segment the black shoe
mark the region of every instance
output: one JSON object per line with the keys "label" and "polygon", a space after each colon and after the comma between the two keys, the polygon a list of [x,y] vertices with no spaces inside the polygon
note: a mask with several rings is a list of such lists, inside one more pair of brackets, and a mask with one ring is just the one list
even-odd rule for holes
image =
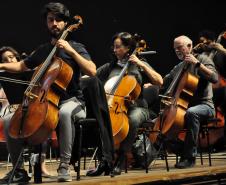
{"label": "black shoe", "polygon": [[181,169],[193,167],[195,164],[195,158],[185,158],[181,160],[176,164],[175,163],[175,168],[177,168]]}
{"label": "black shoe", "polygon": [[119,154],[114,166],[113,173],[114,177],[116,175],[121,175],[122,170],[125,166],[125,157],[126,157],[124,153],[121,153]]}
{"label": "black shoe", "polygon": [[[27,184],[30,180],[31,178],[28,176],[27,171],[26,171],[23,169],[16,169],[14,175],[14,176],[11,181],[11,183],[16,183]],[[0,184],[8,184],[8,182],[12,173],[12,169],[10,172],[6,174],[6,176],[1,179],[0,180]]]}
{"label": "black shoe", "polygon": [[116,166],[113,170],[113,174],[114,176],[117,175],[121,175],[122,170],[120,166]]}
{"label": "black shoe", "polygon": [[99,176],[103,174],[103,172],[105,176],[109,175],[111,171],[112,168],[110,166],[107,161],[100,161],[100,162],[97,167],[96,169],[87,171],[86,176]]}

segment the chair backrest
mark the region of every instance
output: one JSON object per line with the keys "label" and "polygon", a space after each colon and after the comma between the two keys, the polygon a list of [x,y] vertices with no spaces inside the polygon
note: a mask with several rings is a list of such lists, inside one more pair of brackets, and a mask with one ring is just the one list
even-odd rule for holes
{"label": "chair backrest", "polygon": [[83,94],[86,107],[87,118],[94,118],[94,116],[93,111],[94,113],[93,106],[91,104],[92,100],[91,102],[91,96],[90,98],[88,90],[89,89],[85,88],[82,90]]}
{"label": "chair backrest", "polygon": [[150,118],[152,119],[156,117],[157,117],[157,116],[159,112],[160,106],[159,91],[159,87],[154,85],[143,89],[143,96],[146,101],[147,101],[149,109],[150,114]]}

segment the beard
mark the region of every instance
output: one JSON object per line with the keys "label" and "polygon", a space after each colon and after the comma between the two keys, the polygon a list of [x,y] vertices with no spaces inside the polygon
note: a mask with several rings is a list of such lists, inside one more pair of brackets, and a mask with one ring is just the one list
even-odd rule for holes
{"label": "beard", "polygon": [[61,30],[55,27],[56,28],[52,28],[49,30],[50,36],[56,39],[58,39],[61,34],[63,31],[64,30]]}
{"label": "beard", "polygon": [[176,53],[176,54],[179,60],[184,60],[184,56],[185,57],[183,53],[181,52],[180,52]]}

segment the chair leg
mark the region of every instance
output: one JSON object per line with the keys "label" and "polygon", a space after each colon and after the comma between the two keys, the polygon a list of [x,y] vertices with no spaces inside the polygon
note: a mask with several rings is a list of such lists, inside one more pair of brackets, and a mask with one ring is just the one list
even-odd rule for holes
{"label": "chair leg", "polygon": [[81,154],[82,140],[82,131],[83,129],[81,123],[79,126],[79,134],[78,149],[78,160],[77,175],[77,180],[80,180],[80,172],[81,158]]}
{"label": "chair leg", "polygon": [[212,166],[211,155],[211,150],[209,140],[209,134],[208,127],[206,131],[207,140],[208,154],[209,162],[209,166]]}
{"label": "chair leg", "polygon": [[83,168],[85,171],[86,167],[86,150],[84,153],[84,161]]}
{"label": "chair leg", "polygon": [[203,160],[202,149],[200,137],[200,133],[198,136],[199,147],[200,153],[200,157],[201,165],[203,165]]}
{"label": "chair leg", "polygon": [[124,154],[125,160],[125,173],[128,173],[128,168],[127,164],[128,164],[127,154]]}
{"label": "chair leg", "polygon": [[178,164],[178,154],[176,154],[176,164]]}
{"label": "chair leg", "polygon": [[144,131],[143,133],[143,139],[144,147],[144,151],[145,165],[145,170],[147,174],[148,172],[148,163],[147,165],[148,161],[147,163],[147,157],[146,144],[146,135]]}
{"label": "chair leg", "polygon": [[[163,141],[163,147],[164,157],[166,165],[167,172],[168,170],[169,172],[169,167],[168,163],[167,152],[165,144],[165,141]],[[163,138],[163,140],[164,140],[164,139]]]}
{"label": "chair leg", "polygon": [[8,154],[7,165],[6,164],[7,171],[8,171],[10,160],[10,154]]}
{"label": "chair leg", "polygon": [[39,160],[35,161],[34,168],[34,183],[42,183],[42,177],[41,162],[42,146],[42,144],[39,144],[38,147],[39,148],[38,151],[39,149],[38,154],[38,159]]}
{"label": "chair leg", "polygon": [[95,168],[97,168],[97,156],[95,154],[94,160],[95,164]]}

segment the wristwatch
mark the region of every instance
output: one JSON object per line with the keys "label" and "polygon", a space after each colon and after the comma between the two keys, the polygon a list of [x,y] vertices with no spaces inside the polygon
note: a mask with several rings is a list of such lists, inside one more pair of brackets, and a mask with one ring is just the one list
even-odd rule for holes
{"label": "wristwatch", "polygon": [[202,63],[198,62],[195,64],[195,68],[199,68],[201,64]]}

